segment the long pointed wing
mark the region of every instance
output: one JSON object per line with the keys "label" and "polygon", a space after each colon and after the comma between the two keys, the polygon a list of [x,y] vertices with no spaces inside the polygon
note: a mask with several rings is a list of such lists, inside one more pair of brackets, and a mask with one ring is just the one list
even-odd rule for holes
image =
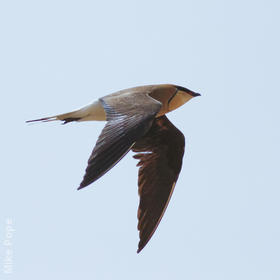
{"label": "long pointed wing", "polygon": [[136,92],[125,95],[109,96],[100,99],[106,113],[107,123],[101,133],[90,157],[88,163],[84,177],[78,189],[85,187],[99,178],[112,168],[131,148],[134,143],[144,135],[145,135],[151,126],[154,119],[161,107],[161,103],[142,92]]}
{"label": "long pointed wing", "polygon": [[137,254],[143,249],[150,239],[155,231],[165,211],[171,196],[181,169],[185,143],[183,134],[168,120],[166,115],[156,119],[147,134],[137,141],[132,148],[133,151],[138,153],[133,157],[140,160],[136,166],[140,166],[138,181],[140,201],[138,212],[138,227],[140,239],[138,246]]}

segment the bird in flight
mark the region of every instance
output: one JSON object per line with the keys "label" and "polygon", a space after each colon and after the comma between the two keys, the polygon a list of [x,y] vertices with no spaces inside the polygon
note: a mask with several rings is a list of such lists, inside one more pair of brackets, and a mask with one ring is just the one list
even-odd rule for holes
{"label": "bird in flight", "polygon": [[75,121],[107,121],[98,139],[90,157],[83,179],[78,189],[82,189],[95,181],[106,173],[115,165],[131,150],[136,153],[133,158],[140,160],[137,165],[139,169],[138,178],[138,191],[140,198],[138,213],[138,227],[140,240],[138,246],[137,254],[143,249],[151,238],[162,218],[170,199],[181,169],[185,143],[184,136],[168,119],[165,114],[176,109],[194,97],[201,95],[183,87],[170,84],[142,86],[122,90],[103,97],[89,105],[68,113],[27,121],[32,122],[40,121],[45,122],[59,120],[64,122],[64,124]]}

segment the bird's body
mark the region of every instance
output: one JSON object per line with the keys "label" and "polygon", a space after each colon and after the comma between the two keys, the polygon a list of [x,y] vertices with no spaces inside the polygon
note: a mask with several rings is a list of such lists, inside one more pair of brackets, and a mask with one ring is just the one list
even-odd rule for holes
{"label": "bird's body", "polygon": [[140,166],[138,183],[140,199],[140,203],[138,211],[138,229],[140,233],[140,240],[137,253],[141,251],[150,239],[157,227],[163,215],[171,196],[181,168],[184,151],[184,136],[167,118],[165,114],[177,108],[199,94],[179,86],[165,84],[161,85],[142,86],[119,91],[101,98],[87,106],[69,113],[29,121],[27,122],[61,120],[65,123],[76,121],[108,121],[100,135],[89,159],[85,175],[79,189],[87,186],[98,179],[113,167],[131,149],[137,153],[134,157],[140,160],[137,166]]}

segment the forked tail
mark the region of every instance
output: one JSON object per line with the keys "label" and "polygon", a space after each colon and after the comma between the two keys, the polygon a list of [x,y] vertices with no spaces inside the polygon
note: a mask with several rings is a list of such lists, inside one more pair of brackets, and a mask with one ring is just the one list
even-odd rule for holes
{"label": "forked tail", "polygon": [[98,101],[97,101],[93,103],[77,110],[67,113],[53,116],[49,117],[46,117],[38,119],[30,120],[26,121],[26,123],[39,122],[47,122],[59,120],[64,122],[62,123],[65,124],[74,121],[94,121],[92,120],[99,121],[105,121],[106,119],[106,115],[104,110],[100,102]]}
{"label": "forked tail", "polygon": [[78,121],[82,118],[80,117],[68,117],[64,115],[72,114],[70,113],[65,113],[67,114],[57,115],[55,116],[42,118],[38,119],[30,120],[26,121],[26,123],[41,122],[47,122],[60,120],[64,122],[62,123],[65,124],[69,122],[76,121]]}

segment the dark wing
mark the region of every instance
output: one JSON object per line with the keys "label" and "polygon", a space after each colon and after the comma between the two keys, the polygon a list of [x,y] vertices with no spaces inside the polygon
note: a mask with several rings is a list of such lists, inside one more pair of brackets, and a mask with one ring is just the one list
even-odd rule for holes
{"label": "dark wing", "polygon": [[106,113],[107,123],[101,133],[90,157],[88,163],[84,177],[78,189],[85,187],[99,178],[112,168],[131,148],[133,144],[145,134],[146,134],[151,126],[154,119],[161,107],[161,103],[152,98],[146,94],[136,92],[125,95],[117,96],[108,96],[100,99]]}
{"label": "dark wing", "polygon": [[176,182],[181,169],[185,143],[184,136],[165,116],[156,119],[147,134],[135,143],[131,150],[138,153],[133,157],[140,160],[137,166],[140,166],[138,181],[140,201],[138,212],[138,227],[140,239],[138,246],[137,254],[143,249],[150,239],[155,231],[165,211],[172,194]]}

